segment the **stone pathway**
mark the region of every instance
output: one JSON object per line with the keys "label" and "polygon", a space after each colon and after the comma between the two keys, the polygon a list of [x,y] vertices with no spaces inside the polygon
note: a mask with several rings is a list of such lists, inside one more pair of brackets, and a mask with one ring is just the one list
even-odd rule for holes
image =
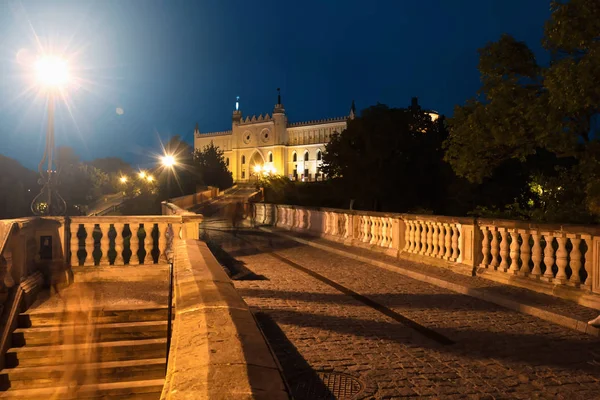
{"label": "stone pathway", "polygon": [[221,220],[207,220],[204,225],[210,242],[226,251],[234,262],[232,272],[251,279],[235,281],[235,285],[254,312],[277,356],[296,398],[316,399],[307,394],[307,383],[320,371],[332,371],[351,375],[362,383],[361,399],[423,398],[524,399],[537,398],[600,399],[600,341],[596,338],[523,314],[355,260],[260,231],[244,230],[234,237]]}

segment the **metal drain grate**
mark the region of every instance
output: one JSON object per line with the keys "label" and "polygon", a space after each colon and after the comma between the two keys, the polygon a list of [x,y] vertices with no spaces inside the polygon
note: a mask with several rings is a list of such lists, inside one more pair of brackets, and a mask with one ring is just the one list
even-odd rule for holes
{"label": "metal drain grate", "polygon": [[295,386],[294,395],[298,400],[350,400],[360,393],[363,389],[363,384],[357,379],[347,374],[334,372],[316,371],[299,377]]}

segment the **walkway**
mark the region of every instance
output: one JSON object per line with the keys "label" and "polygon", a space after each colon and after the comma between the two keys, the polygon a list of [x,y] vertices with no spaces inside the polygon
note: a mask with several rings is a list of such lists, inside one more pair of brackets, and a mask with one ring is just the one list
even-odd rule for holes
{"label": "walkway", "polygon": [[278,358],[296,398],[317,399],[309,393],[308,382],[319,372],[321,377],[332,371],[351,375],[362,383],[361,399],[415,397],[452,399],[457,398],[544,398],[589,399],[600,398],[600,343],[597,338],[471,297],[410,278],[401,274],[261,231],[246,229],[234,237],[223,220],[209,218],[204,224],[206,237],[220,260],[237,279],[235,285],[254,312]]}

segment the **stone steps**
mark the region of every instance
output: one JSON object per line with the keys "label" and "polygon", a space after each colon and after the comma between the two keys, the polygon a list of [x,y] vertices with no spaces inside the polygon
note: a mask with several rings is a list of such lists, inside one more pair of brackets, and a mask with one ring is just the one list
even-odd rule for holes
{"label": "stone steps", "polygon": [[19,315],[19,326],[12,334],[12,347],[6,352],[5,367],[0,373],[0,398],[23,399],[45,399],[53,398],[68,399],[159,399],[164,381],[166,363],[167,307],[134,307],[116,308],[99,307],[81,311],[73,310],[59,311],[49,307],[31,310]]}
{"label": "stone steps", "polygon": [[38,366],[62,364],[68,362],[73,354],[93,353],[95,360],[99,362],[112,361],[166,357],[166,336],[165,338],[118,341],[61,345],[39,346],[28,346],[9,349],[6,354],[6,363],[8,367],[27,366]]}
{"label": "stone steps", "polygon": [[13,368],[0,371],[0,383],[2,388],[21,389],[46,387],[58,382],[65,384],[75,379],[75,372],[84,379],[88,377],[96,383],[104,383],[111,382],[117,375],[121,381],[134,381],[152,379],[163,379],[165,374],[166,360],[163,356],[163,358],[92,363],[78,364],[66,364]]}
{"label": "stone steps", "polygon": [[72,311],[65,313],[61,311],[35,312],[26,312],[19,315],[19,327],[24,328],[48,326],[67,325],[73,324],[78,320],[82,320],[93,319],[97,324],[108,323],[137,322],[148,321],[167,320],[168,309],[166,307],[159,307],[132,309],[121,309],[123,308],[109,309],[104,308],[98,309],[92,309],[86,312]]}
{"label": "stone steps", "polygon": [[[86,332],[90,330],[88,325],[73,325],[51,325],[32,328],[21,328],[17,329],[13,332],[12,341],[13,346],[17,347],[22,346],[34,346],[57,345],[64,344],[65,342],[74,344],[83,342],[87,339]],[[104,342],[111,341],[142,339],[150,339],[166,337],[167,329],[167,320],[163,321],[151,321],[97,324],[93,326],[94,341]]]}
{"label": "stone steps", "polygon": [[68,386],[59,386],[43,388],[38,388],[14,390],[9,390],[0,394],[0,398],[24,400],[47,400],[57,398],[62,400],[83,399],[124,399],[147,400],[159,400],[164,383],[164,379],[151,379],[153,380],[127,381],[82,385],[77,388],[77,392],[70,391]]}

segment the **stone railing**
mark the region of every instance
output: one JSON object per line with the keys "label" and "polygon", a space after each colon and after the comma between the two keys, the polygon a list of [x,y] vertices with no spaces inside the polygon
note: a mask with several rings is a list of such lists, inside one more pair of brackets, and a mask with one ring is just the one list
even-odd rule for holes
{"label": "stone railing", "polygon": [[196,205],[198,205],[220,195],[218,187],[209,187],[207,190],[199,192],[193,194],[170,199],[170,203],[175,205],[183,209],[188,209]]}
{"label": "stone railing", "polygon": [[175,237],[186,239],[198,239],[199,231],[199,224],[202,220],[202,215],[188,212],[172,204],[162,202],[163,216],[99,216],[73,217],[69,219],[69,259],[72,267],[81,266],[135,265],[146,264],[167,263],[168,254],[171,250],[172,240]]}
{"label": "stone railing", "polygon": [[600,307],[600,228],[585,226],[531,224],[518,221],[497,220],[421,215],[382,213],[255,203],[253,216],[257,224],[271,225],[285,229],[306,232],[335,241],[437,266],[446,267],[463,274],[476,275],[502,282],[573,300],[590,307]]}
{"label": "stone railing", "polygon": [[178,240],[175,246],[174,268],[175,302],[176,306],[173,332],[169,354],[168,367],[161,399],[262,399],[285,400],[290,398],[280,369],[264,337],[258,327],[249,308],[237,291],[222,267],[213,256],[205,243],[191,240]]}

